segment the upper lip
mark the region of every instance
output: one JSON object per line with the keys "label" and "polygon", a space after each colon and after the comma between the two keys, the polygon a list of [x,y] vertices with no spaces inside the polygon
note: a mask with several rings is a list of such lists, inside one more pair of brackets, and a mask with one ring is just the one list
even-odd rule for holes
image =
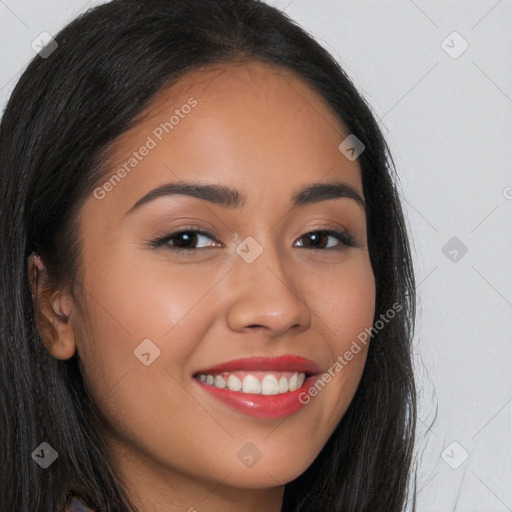
{"label": "upper lip", "polygon": [[311,360],[300,356],[289,355],[284,356],[268,357],[253,357],[231,360],[196,372],[195,375],[204,374],[210,374],[233,371],[286,371],[301,372],[310,375],[316,374],[321,372],[319,366]]}

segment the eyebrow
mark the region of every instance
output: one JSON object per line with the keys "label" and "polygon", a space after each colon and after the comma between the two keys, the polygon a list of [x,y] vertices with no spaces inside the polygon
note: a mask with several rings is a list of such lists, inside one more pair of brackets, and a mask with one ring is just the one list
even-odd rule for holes
{"label": "eyebrow", "polygon": [[[152,190],[137,201],[126,214],[127,215],[144,205],[162,196],[181,195],[189,196],[208,201],[214,204],[233,209],[240,208],[245,202],[246,196],[235,189],[223,185],[188,182],[169,183]],[[314,183],[301,189],[292,196],[292,206],[297,206],[315,203],[326,200],[345,198],[352,199],[365,209],[365,201],[353,187],[343,182],[331,182],[327,183]]]}

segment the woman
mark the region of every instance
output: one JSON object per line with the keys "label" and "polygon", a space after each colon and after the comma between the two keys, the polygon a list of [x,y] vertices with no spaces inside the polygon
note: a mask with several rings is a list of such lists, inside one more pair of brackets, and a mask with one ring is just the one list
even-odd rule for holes
{"label": "woman", "polygon": [[411,471],[416,410],[411,354],[415,307],[415,287],[408,241],[386,143],[366,103],[331,56],[281,12],[257,0],[117,0],[90,10],[61,31],[52,45],[29,65],[12,94],[1,123],[1,341],[4,483],[0,496],[0,510],[129,510],[402,511],[406,506]]}

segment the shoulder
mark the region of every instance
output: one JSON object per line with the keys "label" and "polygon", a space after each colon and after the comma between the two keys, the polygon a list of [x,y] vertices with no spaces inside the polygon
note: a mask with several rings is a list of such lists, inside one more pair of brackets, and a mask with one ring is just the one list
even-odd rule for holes
{"label": "shoulder", "polygon": [[97,512],[96,509],[92,508],[88,503],[84,497],[76,493],[73,493],[68,500],[67,504],[63,511],[64,512]]}

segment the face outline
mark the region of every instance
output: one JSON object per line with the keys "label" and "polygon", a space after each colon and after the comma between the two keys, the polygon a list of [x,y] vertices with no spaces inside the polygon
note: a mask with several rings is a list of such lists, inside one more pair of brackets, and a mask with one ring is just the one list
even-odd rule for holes
{"label": "face outline", "polygon": [[[187,503],[193,488],[212,489],[222,481],[222,488],[254,491],[280,487],[303,473],[316,457],[345,412],[359,384],[367,354],[366,346],[306,405],[287,417],[258,418],[221,402],[205,391],[194,377],[200,371],[233,359],[293,355],[310,359],[325,373],[374,320],[375,282],[368,253],[364,208],[351,198],[338,198],[292,207],[292,193],[312,183],[345,182],[363,197],[359,163],[347,159],[337,148],[348,134],[320,97],[290,72],[254,61],[189,73],[175,86],[160,93],[140,121],[117,140],[107,179],[134,157],[132,169],[88,199],[80,213],[82,284],[85,293],[84,318],[73,317],[74,340],[90,391],[110,427],[106,434],[114,457],[129,488],[148,504],[150,492],[155,504],[168,498]],[[185,195],[161,196],[128,212],[149,190],[182,180],[227,185],[245,196],[239,208],[230,208]],[[214,238],[198,237],[197,244],[204,247],[177,254],[164,245],[152,247],[150,242],[175,232],[209,231]],[[352,248],[332,236],[325,240],[327,246],[338,245],[340,250],[307,248],[307,234],[328,229],[347,231],[358,244]],[[251,236],[263,250],[250,264],[235,250]],[[153,344],[142,345],[153,361],[147,366],[133,354],[147,338],[161,351],[154,360]],[[252,467],[242,461],[244,453],[261,457]],[[150,139],[156,144],[147,151],[140,150]],[[172,127],[161,128],[175,111]]]}

